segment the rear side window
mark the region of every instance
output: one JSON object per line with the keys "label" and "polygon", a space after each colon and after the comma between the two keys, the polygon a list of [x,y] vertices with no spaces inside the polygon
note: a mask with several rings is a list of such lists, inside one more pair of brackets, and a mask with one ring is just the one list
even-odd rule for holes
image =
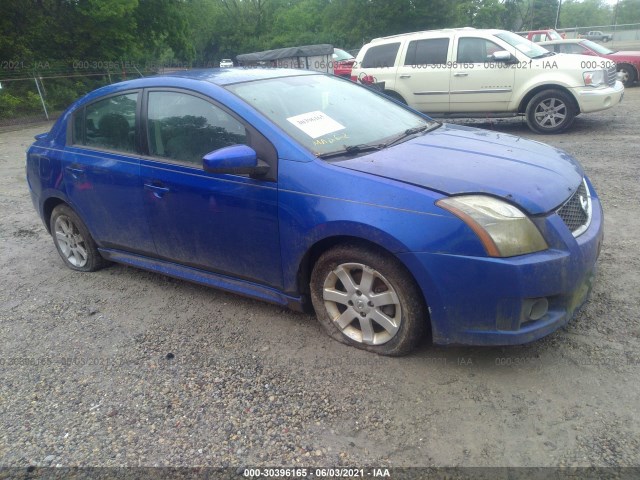
{"label": "rear side window", "polygon": [[561,53],[574,54],[584,54],[586,53],[586,49],[585,49],[581,46],[579,44],[569,43],[570,44],[566,44],[556,45],[556,47],[559,47],[559,52]]}
{"label": "rear side window", "polygon": [[73,143],[92,147],[125,152],[135,152],[136,113],[138,97],[138,92],[109,97],[86,106],[83,110],[77,112],[73,120]]}
{"label": "rear side window", "polygon": [[212,151],[235,144],[243,144],[247,142],[247,134],[244,126],[237,120],[220,108],[205,100],[195,96],[178,92],[150,92],[148,106],[148,133],[150,155],[202,166],[202,156]]}
{"label": "rear side window", "polygon": [[446,64],[447,60],[449,44],[449,38],[441,38],[437,39],[429,39],[410,41],[405,60],[405,65],[435,65]]}
{"label": "rear side window", "polygon": [[364,68],[387,68],[395,65],[395,61],[400,45],[399,41],[398,43],[391,43],[372,47],[367,50],[363,59],[361,67]]}

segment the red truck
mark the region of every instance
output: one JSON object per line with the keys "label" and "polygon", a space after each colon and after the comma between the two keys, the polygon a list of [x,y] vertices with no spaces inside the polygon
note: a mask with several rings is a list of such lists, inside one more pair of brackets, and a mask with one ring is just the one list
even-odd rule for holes
{"label": "red truck", "polygon": [[520,32],[516,32],[517,34],[522,36],[534,42],[550,41],[557,40],[563,40],[564,36],[553,29],[545,29],[541,30],[536,30]]}

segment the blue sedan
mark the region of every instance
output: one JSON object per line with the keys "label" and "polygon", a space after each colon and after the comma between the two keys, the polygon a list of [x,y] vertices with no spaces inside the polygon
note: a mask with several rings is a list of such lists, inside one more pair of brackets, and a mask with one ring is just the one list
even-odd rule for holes
{"label": "blue sedan", "polygon": [[588,297],[603,236],[602,205],[578,161],[559,149],[513,136],[470,128],[441,124],[378,93],[336,77],[306,71],[271,69],[225,69],[183,72],[122,82],[96,90],[72,104],[48,133],[39,135],[27,154],[27,178],[32,200],[66,266],[81,272],[94,271],[114,261],[302,310],[312,306],[328,335],[341,342],[384,355],[405,355],[428,333],[436,344],[506,345],[533,341],[565,325]]}

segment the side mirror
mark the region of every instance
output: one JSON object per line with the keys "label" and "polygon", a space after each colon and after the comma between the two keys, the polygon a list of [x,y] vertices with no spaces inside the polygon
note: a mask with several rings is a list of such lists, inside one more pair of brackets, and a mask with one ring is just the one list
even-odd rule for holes
{"label": "side mirror", "polygon": [[209,173],[222,173],[239,174],[262,175],[266,174],[269,170],[269,166],[264,162],[257,158],[257,153],[250,147],[246,145],[233,145],[210,152],[203,157],[203,170]]}
{"label": "side mirror", "polygon": [[499,62],[510,62],[513,58],[510,52],[506,51],[495,51],[491,56],[492,60]]}

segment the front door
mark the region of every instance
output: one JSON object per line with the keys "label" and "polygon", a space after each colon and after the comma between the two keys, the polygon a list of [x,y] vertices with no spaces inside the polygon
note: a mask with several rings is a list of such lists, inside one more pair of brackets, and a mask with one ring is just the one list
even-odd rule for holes
{"label": "front door", "polygon": [[467,112],[506,112],[513,95],[514,82],[516,69],[519,65],[508,64],[504,62],[497,62],[492,59],[492,54],[506,49],[487,39],[476,37],[457,37],[455,68],[451,69],[451,83],[450,108],[452,113]]}
{"label": "front door", "polygon": [[141,173],[144,191],[144,203],[148,214],[149,224],[158,256],[171,261],[276,287],[282,287],[282,278],[278,224],[277,184],[274,180],[253,178],[247,175],[211,174],[202,169],[202,158],[206,153],[234,144],[252,144],[258,134],[234,116],[205,97],[186,92],[153,90],[148,92],[146,121],[149,156],[141,161]]}

